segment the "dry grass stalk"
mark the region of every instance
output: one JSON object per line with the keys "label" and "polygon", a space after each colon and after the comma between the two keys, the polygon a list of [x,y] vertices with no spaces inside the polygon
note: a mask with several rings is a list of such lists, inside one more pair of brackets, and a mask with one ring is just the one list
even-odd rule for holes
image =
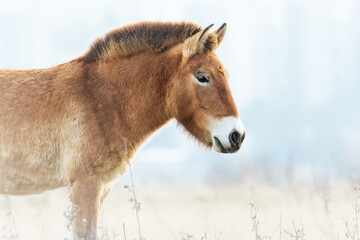
{"label": "dry grass stalk", "polygon": [[357,186],[354,191],[358,194],[355,197],[355,203],[353,207],[354,209],[354,215],[353,224],[350,224],[348,220],[343,219],[346,229],[347,230],[345,235],[346,237],[346,239],[353,240],[360,240],[359,235],[359,225],[358,216],[360,211],[360,207],[358,201],[359,197],[360,199],[359,190],[360,190]]}
{"label": "dry grass stalk", "polygon": [[285,233],[287,233],[290,237],[295,239],[296,240],[303,240],[305,235],[304,229],[302,224],[301,228],[297,229],[295,224],[294,220],[292,220],[293,228],[294,232],[286,231],[285,229]]}
{"label": "dry grass stalk", "polygon": [[250,203],[249,204],[251,208],[251,216],[252,226],[253,226],[252,230],[255,234],[255,240],[261,240],[261,238],[258,231],[259,221],[257,219],[258,208],[257,207],[256,208],[254,204]]}
{"label": "dry grass stalk", "polygon": [[123,227],[124,239],[126,240],[126,236],[125,223],[123,223]]}
{"label": "dry grass stalk", "polygon": [[[73,239],[76,239],[75,235],[76,236],[73,224],[73,221],[77,213],[80,209],[78,205],[73,206],[70,204],[67,209],[64,213],[64,215],[68,221],[67,228],[68,231],[70,232]],[[70,240],[69,239],[65,237],[64,239],[66,240]]]}
{"label": "dry grass stalk", "polygon": [[130,176],[131,180],[131,189],[130,189],[127,187],[131,192],[133,196],[130,200],[130,202],[133,202],[133,209],[135,209],[136,213],[137,224],[138,228],[139,236],[140,240],[143,240],[141,230],[140,220],[139,218],[140,204],[137,199],[135,191],[135,187],[134,184],[132,171],[130,161],[130,159],[127,146],[126,140],[124,137],[124,146],[126,157],[127,162],[129,167]]}
{"label": "dry grass stalk", "polygon": [[267,236],[261,236],[259,233],[259,219],[258,221],[257,216],[259,208],[254,205],[253,203],[249,203],[249,204],[251,208],[251,216],[252,226],[252,230],[255,234],[255,240],[271,239],[271,237]]}

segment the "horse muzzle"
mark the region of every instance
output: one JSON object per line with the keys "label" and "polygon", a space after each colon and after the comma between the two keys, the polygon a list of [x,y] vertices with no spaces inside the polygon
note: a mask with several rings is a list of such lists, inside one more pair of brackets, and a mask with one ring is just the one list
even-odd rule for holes
{"label": "horse muzzle", "polygon": [[240,119],[235,117],[222,117],[224,118],[213,120],[212,123],[212,132],[214,143],[214,150],[221,153],[232,153],[236,152],[240,149],[245,137],[245,132],[244,127]]}

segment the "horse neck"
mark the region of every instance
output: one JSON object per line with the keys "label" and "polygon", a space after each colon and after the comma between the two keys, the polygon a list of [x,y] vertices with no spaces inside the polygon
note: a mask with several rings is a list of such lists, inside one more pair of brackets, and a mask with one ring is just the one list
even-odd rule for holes
{"label": "horse neck", "polygon": [[[181,60],[181,56],[169,56],[165,53],[142,54],[128,58],[116,59],[95,64],[89,72],[92,79],[93,92],[98,105],[103,106],[100,114],[108,118],[103,120],[104,128],[109,130],[114,138],[121,139],[125,138],[135,149],[149,136],[172,118],[166,107],[166,87],[168,82],[177,69]],[[107,123],[112,121],[112,127]]]}

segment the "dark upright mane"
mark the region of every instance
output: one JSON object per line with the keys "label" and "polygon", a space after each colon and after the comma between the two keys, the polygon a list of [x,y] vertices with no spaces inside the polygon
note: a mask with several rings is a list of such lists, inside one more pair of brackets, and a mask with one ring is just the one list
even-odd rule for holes
{"label": "dark upright mane", "polygon": [[186,39],[200,31],[200,27],[196,24],[188,22],[175,23],[167,22],[144,22],[140,23],[129,25],[115,29],[106,34],[106,36],[98,39],[94,42],[88,52],[83,57],[84,62],[93,62],[113,56],[130,56],[141,52],[148,51],[162,52],[168,47],[172,46],[175,44],[185,41]]}

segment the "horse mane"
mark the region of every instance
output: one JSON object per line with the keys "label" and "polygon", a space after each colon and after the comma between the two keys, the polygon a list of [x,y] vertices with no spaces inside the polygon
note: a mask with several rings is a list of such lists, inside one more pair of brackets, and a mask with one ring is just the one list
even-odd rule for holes
{"label": "horse mane", "polygon": [[161,52],[176,44],[184,41],[188,38],[199,32],[201,29],[198,25],[190,22],[173,23],[169,22],[142,22],[139,23],[128,25],[112,30],[103,37],[98,38],[91,46],[87,53],[82,58],[86,63],[94,62],[116,56],[121,57],[125,57],[137,54],[146,51]]}

